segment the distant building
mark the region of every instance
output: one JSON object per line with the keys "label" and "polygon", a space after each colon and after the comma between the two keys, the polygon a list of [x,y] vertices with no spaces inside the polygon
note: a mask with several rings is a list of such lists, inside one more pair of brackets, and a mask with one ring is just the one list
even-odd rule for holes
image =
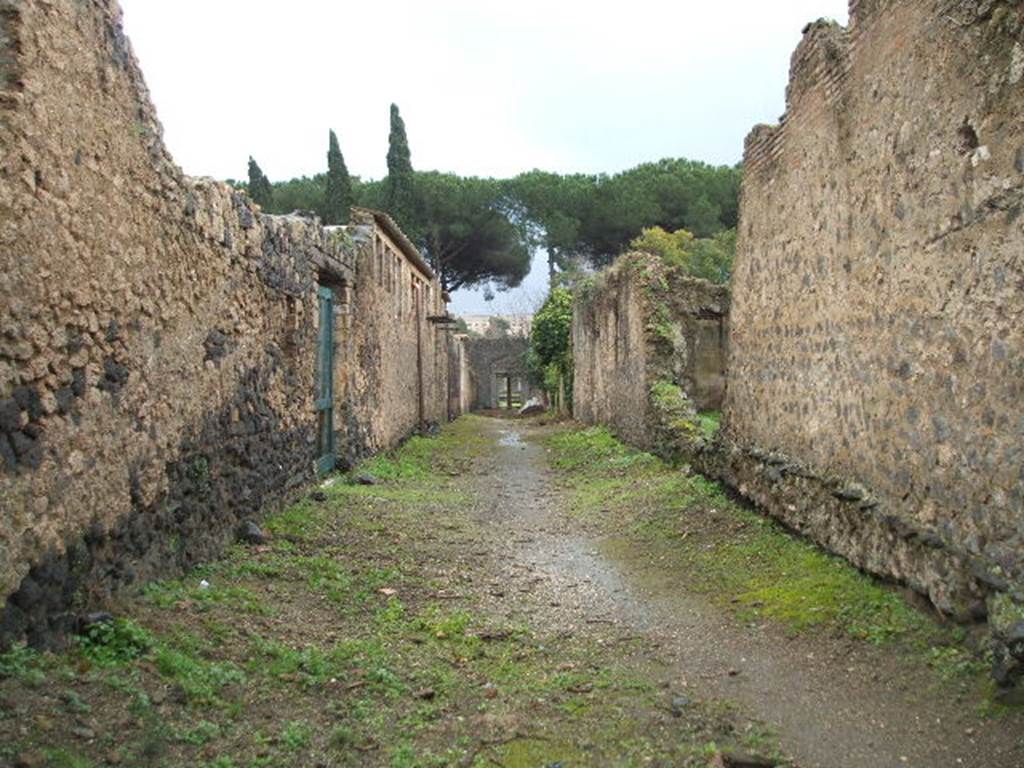
{"label": "distant building", "polygon": [[503,336],[522,337],[529,336],[532,325],[533,315],[460,315],[459,319],[465,321],[467,330],[472,334],[484,337],[499,337]]}

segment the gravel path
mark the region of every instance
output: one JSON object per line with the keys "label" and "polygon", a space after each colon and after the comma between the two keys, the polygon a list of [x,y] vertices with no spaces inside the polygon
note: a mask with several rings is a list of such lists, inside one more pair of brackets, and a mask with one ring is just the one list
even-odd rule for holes
{"label": "gravel path", "polygon": [[507,586],[498,599],[525,601],[534,617],[556,626],[615,639],[634,635],[650,642],[659,660],[673,670],[670,685],[693,697],[721,698],[738,703],[744,713],[777,729],[784,748],[801,768],[897,768],[1024,767],[1024,728],[1019,717],[982,718],[937,685],[935,677],[923,664],[906,662],[883,649],[844,638],[810,637],[787,638],[771,625],[743,623],[699,598],[682,592],[668,567],[652,562],[628,542],[595,536],[565,513],[565,505],[547,463],[545,449],[536,439],[544,429],[519,422],[489,420],[482,422],[497,447],[477,464],[473,476],[484,503],[480,512],[495,537],[498,577]]}

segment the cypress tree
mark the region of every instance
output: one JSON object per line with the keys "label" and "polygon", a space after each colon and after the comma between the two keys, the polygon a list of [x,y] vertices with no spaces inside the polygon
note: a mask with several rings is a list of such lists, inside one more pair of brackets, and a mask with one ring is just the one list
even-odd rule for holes
{"label": "cypress tree", "polygon": [[340,149],[337,137],[334,131],[330,130],[329,134],[328,167],[326,186],[326,195],[324,211],[324,223],[328,225],[344,224],[348,222],[353,199],[351,180]]}
{"label": "cypress tree", "polygon": [[412,224],[411,220],[414,195],[414,178],[410,152],[404,122],[400,115],[397,105],[392,104],[390,108],[390,121],[389,148],[387,156],[387,165],[388,169],[386,201],[389,213],[409,234],[408,229]]}
{"label": "cypress tree", "polygon": [[253,201],[265,209],[271,205],[273,196],[273,188],[268,178],[262,171],[252,156],[250,156],[248,161],[249,193]]}

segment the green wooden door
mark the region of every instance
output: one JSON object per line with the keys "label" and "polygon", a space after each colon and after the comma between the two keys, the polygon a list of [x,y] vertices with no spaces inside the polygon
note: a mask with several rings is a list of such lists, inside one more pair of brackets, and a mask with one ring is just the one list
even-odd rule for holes
{"label": "green wooden door", "polygon": [[319,332],[318,377],[316,407],[319,428],[317,469],[320,474],[325,474],[333,470],[336,463],[333,420],[334,325],[334,292],[329,288],[321,286],[319,290]]}

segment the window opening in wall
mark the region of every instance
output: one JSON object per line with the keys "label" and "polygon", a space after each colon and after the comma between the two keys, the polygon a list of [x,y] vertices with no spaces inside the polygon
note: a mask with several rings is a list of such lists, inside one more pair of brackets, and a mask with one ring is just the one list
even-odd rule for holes
{"label": "window opening in wall", "polygon": [[500,373],[496,374],[496,406],[501,409],[519,409],[524,403],[524,382],[522,378],[511,374]]}
{"label": "window opening in wall", "polygon": [[331,288],[321,285],[318,292],[319,300],[319,338],[318,342],[316,409],[318,425],[318,455],[316,466],[318,473],[325,474],[333,470],[336,462],[333,420],[334,322],[334,310],[335,296]]}

